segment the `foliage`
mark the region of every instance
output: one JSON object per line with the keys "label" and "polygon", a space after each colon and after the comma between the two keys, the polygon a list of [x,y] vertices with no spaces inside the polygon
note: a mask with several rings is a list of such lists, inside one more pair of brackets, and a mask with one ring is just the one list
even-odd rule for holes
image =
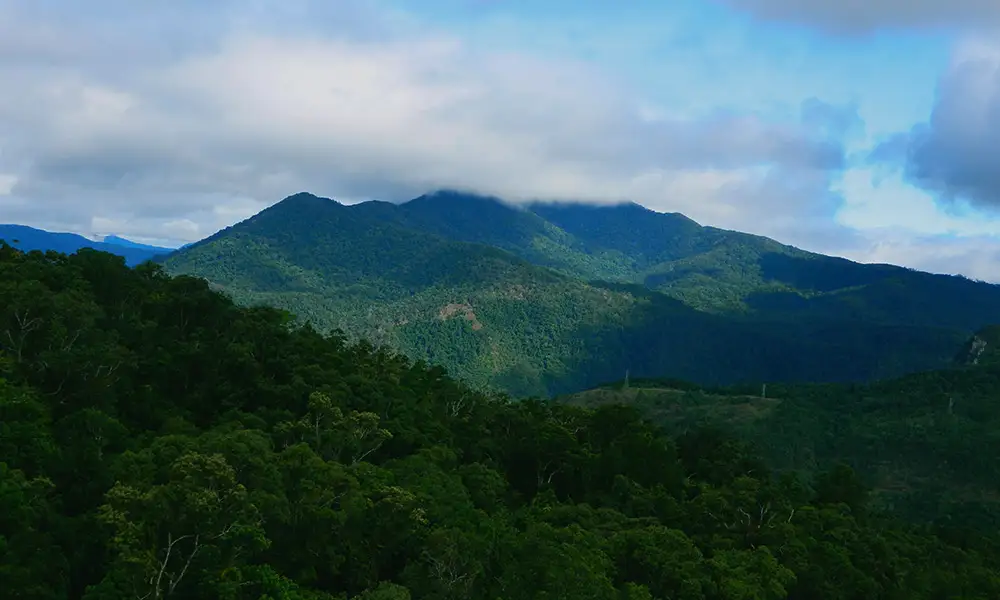
{"label": "foliage", "polygon": [[167,276],[154,264],[128,269],[121,258],[84,249],[74,255],[22,253],[0,244],[0,589],[12,598],[185,598],[346,600],[473,599],[874,599],[994,598],[1000,596],[1000,546],[991,527],[970,533],[916,527],[866,509],[866,497],[849,468],[834,469],[811,481],[775,475],[733,438],[694,434],[672,439],[632,408],[618,405],[587,409],[533,400],[517,401],[469,389],[438,368],[292,323],[290,315],[271,308],[241,308],[197,278]]}
{"label": "foliage", "polygon": [[[911,516],[965,526],[991,526],[1000,513],[996,483],[1000,478],[1000,470],[994,458],[1000,451],[1000,406],[995,402],[1000,385],[1000,371],[991,360],[978,364],[916,374],[870,384],[805,384],[706,388],[674,381],[631,380],[626,387],[622,382],[559,398],[560,403],[589,407],[623,403],[632,406],[676,436],[696,428],[711,427],[748,441],[772,467],[810,477],[844,462],[858,472],[874,491],[873,506]],[[992,343],[985,343],[981,357],[990,357],[995,350]],[[976,335],[975,339],[986,340],[989,332]]]}
{"label": "foliage", "polygon": [[544,396],[581,390],[624,376],[682,378],[709,385],[759,381],[865,381],[938,367],[950,361],[973,330],[1000,319],[1000,288],[961,279],[924,274],[882,265],[864,265],[803,252],[760,237],[704,227],[680,215],[654,213],[636,205],[596,208],[568,205],[511,207],[494,200],[443,191],[398,206],[378,201],[348,206],[306,194],[294,195],[252,218],[165,258],[167,272],[202,277],[243,305],[280,306],[323,331],[340,330],[350,341],[364,340],[443,367],[472,386],[502,390],[517,396]]}

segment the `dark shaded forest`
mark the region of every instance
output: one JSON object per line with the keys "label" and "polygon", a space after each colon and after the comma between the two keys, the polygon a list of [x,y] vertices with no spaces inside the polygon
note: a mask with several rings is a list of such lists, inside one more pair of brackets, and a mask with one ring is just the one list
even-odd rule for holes
{"label": "dark shaded forest", "polygon": [[993,528],[963,528],[904,521],[870,506],[869,495],[852,468],[837,464],[807,479],[772,470],[737,439],[694,428],[676,438],[621,404],[584,408],[475,392],[442,370],[299,324],[276,308],[241,308],[197,278],[169,276],[149,262],[130,270],[119,257],[86,249],[74,255],[19,251],[0,243],[0,589],[6,599],[214,598],[239,599],[604,599],[767,600],[1000,598],[1000,541]]}
{"label": "dark shaded forest", "polygon": [[851,466],[871,492],[870,507],[916,521],[992,529],[1000,520],[1000,463],[1000,406],[997,402],[1000,374],[995,361],[1000,352],[994,327],[974,337],[970,347],[983,348],[976,354],[980,364],[959,364],[955,367],[866,384],[779,384],[707,388],[681,381],[633,379],[558,398],[559,402],[590,408],[611,404],[628,404],[675,436],[708,427],[745,441],[771,468],[800,474],[807,479],[842,462]]}

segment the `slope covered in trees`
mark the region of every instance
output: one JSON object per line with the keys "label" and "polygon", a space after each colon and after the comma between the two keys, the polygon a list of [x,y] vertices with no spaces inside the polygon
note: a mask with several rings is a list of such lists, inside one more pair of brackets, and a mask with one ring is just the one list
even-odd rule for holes
{"label": "slope covered in trees", "polygon": [[20,252],[0,244],[0,590],[16,598],[420,599],[641,599],[768,600],[994,598],[1000,596],[1000,554],[994,532],[913,526],[871,510],[850,468],[834,468],[810,481],[776,475],[735,441],[698,431],[673,439],[626,407],[581,408],[535,401],[516,402],[470,390],[439,369],[292,324],[289,314],[268,308],[240,308],[196,278],[167,276],[154,264],[128,269],[121,258],[85,249],[72,256]]}
{"label": "slope covered in trees", "polygon": [[951,369],[914,374],[898,379],[863,385],[806,384],[705,388],[677,381],[640,380],[613,384],[558,399],[570,405],[592,407],[613,404],[628,404],[675,435],[697,427],[712,427],[749,442],[771,466],[811,476],[841,461],[852,466],[875,492],[874,504],[917,518],[990,527],[1000,518],[1000,468],[995,457],[1000,456],[1000,404],[996,403],[1000,385],[1000,369],[995,361],[995,328],[989,328],[973,337],[969,345],[981,361],[960,364]]}
{"label": "slope covered in trees", "polygon": [[[341,329],[351,340],[366,339],[444,367],[471,385],[498,388],[516,395],[546,395],[581,390],[624,375],[680,377],[712,385],[752,381],[855,381],[886,377],[939,366],[952,358],[973,329],[1000,319],[1000,290],[994,286],[889,267],[867,266],[808,254],[763,238],[702,227],[679,215],[661,215],[634,205],[600,208],[534,206],[529,210],[509,207],[496,200],[441,193],[398,206],[378,201],[348,206],[306,194],[295,195],[245,221],[165,258],[167,272],[203,277],[244,305],[270,305],[289,310],[322,330]],[[672,274],[652,288],[651,272]]]}
{"label": "slope covered in trees", "polygon": [[483,244],[502,249],[538,265],[550,267],[577,279],[640,284],[703,310],[785,318],[793,310],[796,317],[850,319],[873,323],[922,326],[932,323],[969,332],[996,321],[996,304],[1000,299],[1000,287],[958,277],[929,274],[891,265],[869,265],[801,250],[764,237],[701,225],[679,213],[658,213],[634,203],[601,206],[566,203],[538,203],[517,207],[499,199],[441,190],[396,206],[386,203],[365,203],[351,208],[412,229],[433,233],[453,240]]}

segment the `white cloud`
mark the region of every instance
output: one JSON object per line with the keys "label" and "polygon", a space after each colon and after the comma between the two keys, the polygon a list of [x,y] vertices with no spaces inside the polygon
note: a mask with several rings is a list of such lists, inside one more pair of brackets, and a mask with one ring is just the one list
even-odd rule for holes
{"label": "white cloud", "polygon": [[969,206],[997,214],[1000,204],[1000,156],[996,151],[996,142],[1000,137],[1000,45],[993,39],[970,39],[958,46],[948,69],[940,78],[935,105],[928,121],[920,124],[882,144],[873,154],[873,161],[902,168],[908,180],[922,187],[955,208]]}
{"label": "white cloud", "polygon": [[[165,237],[163,230],[195,240],[301,189],[335,197],[403,199],[440,187],[468,188],[513,199],[635,200],[659,210],[678,210],[715,225],[735,227],[806,244],[801,231],[829,223],[828,176],[842,161],[840,144],[828,131],[843,115],[826,115],[811,103],[786,122],[772,122],[753,115],[714,114],[692,121],[665,114],[608,74],[584,64],[482,48],[467,40],[414,26],[396,13],[377,13],[368,2],[337,2],[361,27],[322,31],[294,15],[323,5],[297,0],[292,8],[257,2],[257,11],[237,19],[217,8],[206,17],[216,35],[203,26],[191,37],[173,12],[163,17],[159,42],[124,30],[101,46],[95,37],[101,26],[85,18],[75,27],[53,15],[0,10],[9,26],[49,30],[44,47],[27,39],[0,48],[0,87],[20,92],[0,98],[0,141],[10,163],[20,165],[11,194],[32,201],[11,207],[11,214],[23,220],[58,224],[67,229],[92,227],[96,219],[119,224],[134,236]],[[147,34],[155,15],[114,2]],[[128,56],[119,69],[108,68],[112,56]],[[769,219],[755,218],[764,209]]]}
{"label": "white cloud", "polygon": [[948,274],[960,274],[983,281],[1000,282],[1000,239],[988,236],[955,237],[945,236],[915,236],[910,232],[888,228],[871,231],[867,241],[843,253],[845,257],[862,262],[900,264],[930,272]]}
{"label": "white cloud", "polygon": [[[616,75],[581,62],[521,54],[494,47],[499,34],[486,43],[432,30],[404,15],[362,0],[198,3],[182,0],[166,6],[104,0],[83,6],[56,0],[0,2],[0,88],[19,91],[0,96],[0,220],[94,234],[115,233],[139,240],[196,240],[246,217],[290,193],[306,190],[351,202],[366,198],[403,199],[440,187],[462,187],[513,199],[568,199],[601,202],[631,199],[658,210],[679,211],[707,224],[760,233],[812,249],[870,262],[891,262],[1000,281],[1000,225],[941,213],[931,194],[908,187],[899,175],[879,169],[852,171],[831,191],[843,155],[839,137],[860,129],[855,105],[840,109],[814,100],[803,102],[800,114],[779,122],[754,114],[723,113],[707,109],[675,114],[638,93]],[[997,139],[997,52],[988,42],[963,46],[941,86],[939,108],[931,122],[937,149],[956,151]],[[855,31],[900,21],[873,0],[858,21],[839,23]],[[981,165],[981,173],[1000,173],[994,153],[977,163],[943,162],[938,165]],[[919,23],[937,22],[935,3],[924,3]],[[796,10],[835,10],[820,2]]]}
{"label": "white cloud", "polygon": [[14,185],[19,181],[16,175],[0,173],[0,196],[6,196],[10,194]]}
{"label": "white cloud", "polygon": [[964,275],[985,281],[1000,282],[1000,219],[942,210],[934,195],[905,183],[901,172],[880,168],[850,170],[834,188],[845,199],[837,215],[838,222],[858,233],[852,240],[841,240],[835,254],[861,262],[899,264],[929,272]]}
{"label": "white cloud", "polygon": [[968,214],[957,207],[949,213],[944,211],[933,194],[914,187],[905,182],[901,172],[874,168],[864,169],[859,168],[847,172],[835,188],[843,196],[844,202],[837,215],[839,223],[858,230],[876,230],[891,228],[909,232],[914,235],[950,235],[967,237],[982,236],[1000,236],[1000,219]]}

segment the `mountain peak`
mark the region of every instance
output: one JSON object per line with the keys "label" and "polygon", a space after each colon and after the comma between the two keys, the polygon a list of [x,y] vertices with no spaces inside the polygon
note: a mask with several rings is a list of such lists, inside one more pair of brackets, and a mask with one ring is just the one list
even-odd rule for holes
{"label": "mountain peak", "polygon": [[281,205],[319,205],[327,203],[340,204],[332,199],[318,196],[308,192],[300,192],[289,196],[279,202],[274,206]]}
{"label": "mountain peak", "polygon": [[449,228],[487,227],[493,229],[507,227],[516,229],[527,225],[526,220],[531,223],[529,227],[538,227],[537,217],[517,205],[496,197],[452,190],[440,190],[432,193],[423,195],[400,205],[403,213],[424,221],[423,226],[428,226],[426,219],[430,218],[443,223],[447,222]]}
{"label": "mountain peak", "polygon": [[529,205],[530,210],[548,215],[560,213],[564,215],[573,215],[579,218],[590,217],[613,218],[621,220],[644,219],[651,223],[657,220],[663,221],[684,222],[697,225],[696,221],[679,212],[659,212],[646,207],[633,201],[625,201],[614,203],[595,204],[591,203],[571,201],[563,202],[541,201]]}
{"label": "mountain peak", "polygon": [[283,218],[313,218],[319,215],[326,215],[336,208],[343,208],[345,207],[333,199],[321,197],[307,192],[300,192],[289,196],[263,210],[247,221],[258,221],[262,218],[269,219],[279,216]]}
{"label": "mountain peak", "polygon": [[510,208],[510,204],[495,196],[486,195],[452,189],[442,189],[425,194],[404,203],[404,205],[418,206],[427,204],[445,207],[461,207],[489,205]]}

